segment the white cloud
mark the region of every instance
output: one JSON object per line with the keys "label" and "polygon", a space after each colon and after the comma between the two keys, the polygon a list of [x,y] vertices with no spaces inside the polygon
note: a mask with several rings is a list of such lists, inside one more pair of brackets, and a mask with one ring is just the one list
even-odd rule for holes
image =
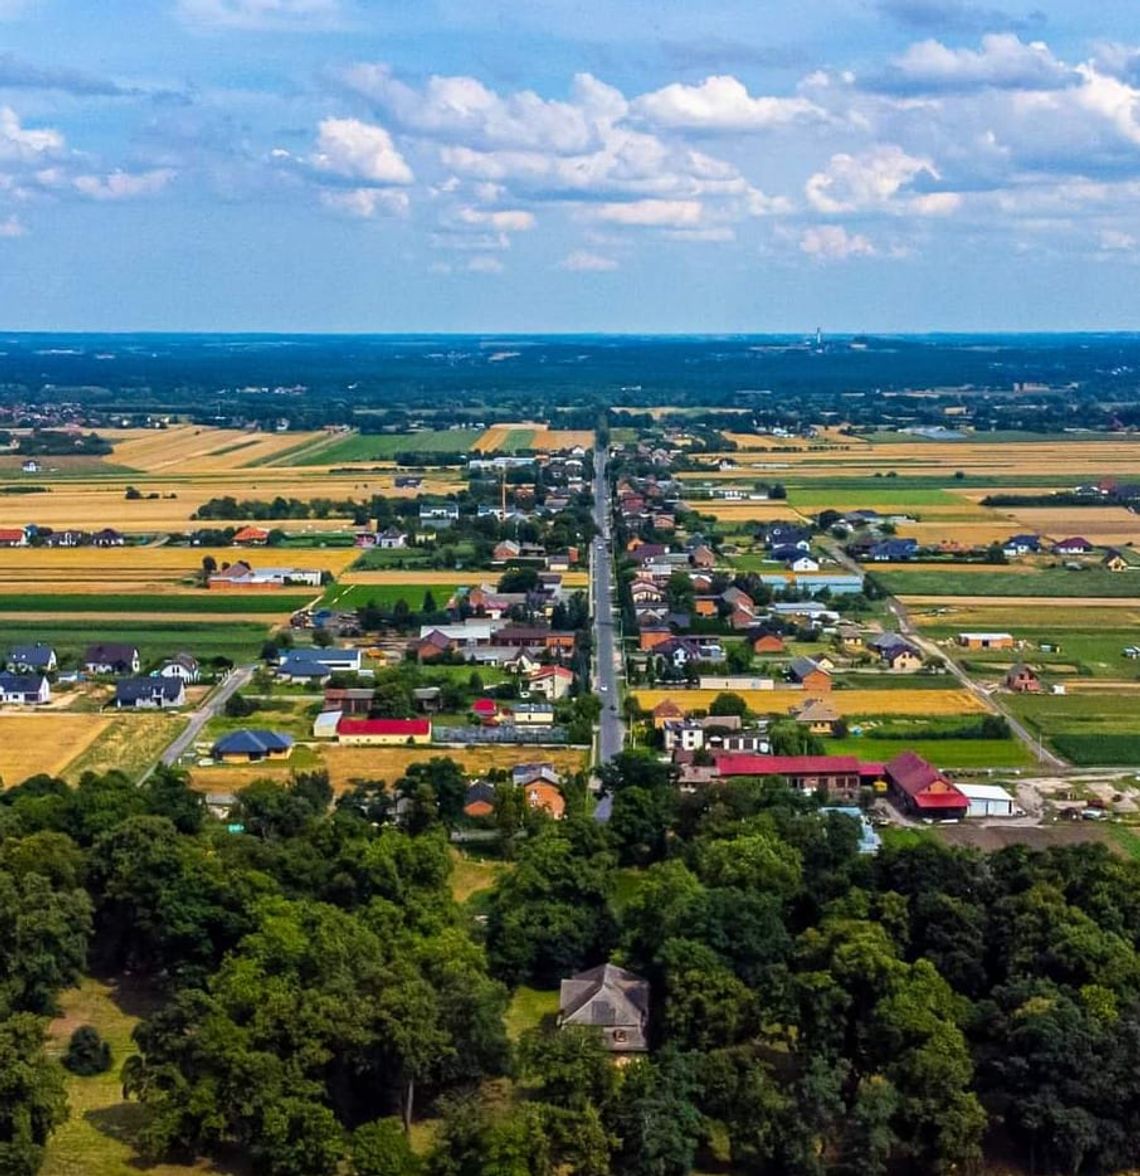
{"label": "white cloud", "polygon": [[258,31],[271,30],[310,30],[336,27],[341,21],[341,8],[339,0],[178,0],[178,12],[187,23],[201,27]]}
{"label": "white cloud", "polygon": [[1014,33],[992,33],[982,37],[980,49],[953,49],[932,38],[912,45],[900,56],[893,59],[887,72],[879,82],[883,89],[922,92],[949,92],[987,88],[1025,90],[1050,90],[1062,88],[1076,81],[1074,72],[1057,59],[1043,42],[1024,42]]}
{"label": "white cloud", "polygon": [[703,207],[699,200],[675,200],[647,199],[622,203],[605,203],[592,210],[592,214],[596,219],[609,223],[629,226],[667,228],[693,228],[701,222]]}
{"label": "white cloud", "polygon": [[822,108],[805,97],[753,97],[739,80],[731,76],[709,76],[699,85],[672,84],[633,100],[632,110],[653,124],[662,127],[717,131],[752,131],[769,129],[807,121],[823,121],[828,117]]}
{"label": "white cloud", "polygon": [[320,195],[321,202],[326,208],[358,219],[370,219],[378,215],[405,215],[410,208],[409,194],[401,190],[370,188],[355,188],[351,189],[323,190]]}
{"label": "white cloud", "polygon": [[128,200],[157,194],[167,186],[176,174],[172,168],[160,168],[143,172],[133,173],[117,170],[106,175],[84,174],[73,177],[71,183],[75,190],[87,198],[98,201],[111,201]]}
{"label": "white cloud", "polygon": [[338,119],[328,118],[320,122],[317,144],[311,162],[318,170],[349,179],[380,185],[407,185],[414,181],[413,173],[393,143],[391,137],[384,128],[353,118]]}
{"label": "white cloud", "polygon": [[65,147],[64,137],[58,131],[48,128],[34,130],[23,127],[20,118],[10,106],[0,107],[0,163],[30,163],[61,154]]}
{"label": "white cloud", "polygon": [[536,219],[531,212],[523,210],[507,210],[487,211],[464,206],[458,213],[458,220],[463,224],[474,226],[484,226],[504,232],[512,232],[529,231],[535,227]]}
{"label": "white cloud", "polygon": [[1127,232],[1115,229],[1103,229],[1099,235],[1099,246],[1102,251],[1113,253],[1132,253],[1137,250],[1138,242],[1135,236]]}
{"label": "white cloud", "polygon": [[480,255],[470,258],[466,267],[469,272],[485,274],[497,274],[502,273],[505,267],[497,257]]}
{"label": "white cloud", "polygon": [[24,236],[27,232],[26,228],[16,215],[10,215],[5,219],[0,221],[0,239],[12,239]]}
{"label": "white cloud", "polygon": [[952,194],[944,193],[920,195],[893,207],[899,192],[920,177],[936,180],[942,178],[930,159],[910,155],[896,144],[882,144],[857,156],[844,153],[833,155],[826,170],[812,175],[804,186],[808,201],[819,212],[833,214],[874,209],[908,210],[921,215],[935,215],[953,211],[957,206]]}
{"label": "white cloud", "polygon": [[619,269],[619,264],[615,259],[595,253],[586,251],[573,251],[559,262],[559,268],[573,272],[609,272]]}
{"label": "white cloud", "polygon": [[844,227],[836,225],[813,226],[805,230],[801,236],[799,246],[802,252],[819,261],[841,261],[854,257],[873,256],[876,251],[870,240],[862,234],[849,234]]}

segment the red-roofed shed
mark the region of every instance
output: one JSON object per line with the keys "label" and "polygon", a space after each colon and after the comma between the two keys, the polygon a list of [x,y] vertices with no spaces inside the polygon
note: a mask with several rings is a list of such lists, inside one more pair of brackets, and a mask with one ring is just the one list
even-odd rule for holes
{"label": "red-roofed shed", "polygon": [[944,819],[965,818],[970,803],[965,795],[956,788],[951,781],[929,763],[912,751],[906,751],[897,756],[885,765],[885,771],[893,798],[904,809],[917,815]]}

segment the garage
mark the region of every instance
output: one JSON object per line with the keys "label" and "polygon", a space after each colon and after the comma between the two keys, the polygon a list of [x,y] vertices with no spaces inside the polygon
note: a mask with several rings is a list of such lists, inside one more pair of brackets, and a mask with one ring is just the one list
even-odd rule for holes
{"label": "garage", "polygon": [[954,785],[969,800],[969,807],[966,814],[967,818],[998,817],[1009,817],[1015,814],[1016,800],[1006,789],[998,785],[980,784],[968,784],[957,780]]}

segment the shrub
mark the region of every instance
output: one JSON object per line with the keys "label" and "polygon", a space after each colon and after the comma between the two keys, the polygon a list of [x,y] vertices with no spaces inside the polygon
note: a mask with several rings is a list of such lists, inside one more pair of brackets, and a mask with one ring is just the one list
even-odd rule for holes
{"label": "shrub", "polygon": [[93,1076],[107,1071],[111,1065],[111,1048],[101,1037],[97,1030],[91,1025],[82,1025],[72,1033],[63,1061],[64,1066],[71,1072],[80,1076]]}

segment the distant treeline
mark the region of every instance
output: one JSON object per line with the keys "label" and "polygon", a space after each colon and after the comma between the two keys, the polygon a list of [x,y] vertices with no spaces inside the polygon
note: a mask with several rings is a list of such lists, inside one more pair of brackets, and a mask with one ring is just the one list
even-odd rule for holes
{"label": "distant treeline", "polygon": [[359,525],[367,524],[371,511],[371,504],[350,499],[315,498],[308,500],[278,496],[271,500],[252,499],[238,501],[233,496],[214,497],[202,504],[193,517],[200,520],[238,520],[265,521],[295,519],[344,517]]}
{"label": "distant treeline", "polygon": [[109,455],[112,451],[112,444],[94,433],[82,434],[53,430],[35,430],[29,434],[16,435],[6,430],[0,430],[0,445],[12,448],[22,456],[66,456],[71,455],[94,456]]}

